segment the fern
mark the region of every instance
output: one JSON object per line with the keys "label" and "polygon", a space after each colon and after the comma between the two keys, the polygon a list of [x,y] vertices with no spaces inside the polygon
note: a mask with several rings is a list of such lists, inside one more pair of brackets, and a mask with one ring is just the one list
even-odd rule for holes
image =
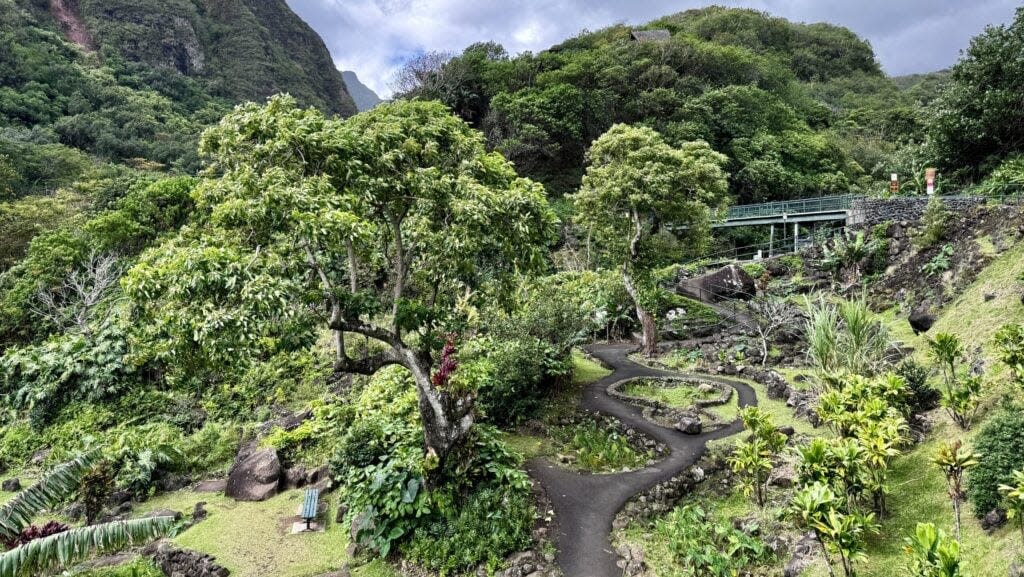
{"label": "fern", "polygon": [[45,575],[71,566],[86,559],[93,554],[122,549],[132,545],[153,540],[168,533],[173,525],[173,517],[155,517],[151,518],[118,521],[74,529],[30,542],[0,555],[0,577],[19,577]]}
{"label": "fern", "polygon": [[78,488],[82,475],[100,459],[101,451],[97,449],[81,455],[73,460],[58,466],[48,473],[38,482],[18,494],[0,508],[0,538],[9,540],[16,539],[24,527],[28,525],[36,514],[59,503]]}

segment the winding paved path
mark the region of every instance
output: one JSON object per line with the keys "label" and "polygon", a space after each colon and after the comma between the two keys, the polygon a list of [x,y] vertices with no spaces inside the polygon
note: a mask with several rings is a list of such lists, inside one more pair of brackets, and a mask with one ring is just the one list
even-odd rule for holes
{"label": "winding paved path", "polygon": [[657,425],[644,418],[640,408],[609,396],[606,391],[609,385],[624,380],[639,377],[691,376],[731,386],[737,391],[739,406],[756,405],[757,399],[753,389],[741,382],[705,375],[693,375],[649,368],[629,360],[628,356],[636,347],[628,343],[589,346],[589,352],[613,369],[613,373],[587,386],[580,403],[582,409],[612,416],[668,446],[671,454],[653,466],[632,472],[611,474],[592,474],[580,473],[558,466],[545,459],[533,459],[528,464],[529,473],[540,481],[553,505],[556,517],[554,540],[558,551],[557,562],[567,577],[621,577],[623,571],[615,565],[618,559],[611,545],[610,536],[614,517],[631,497],[673,477],[698,461],[705,451],[707,441],[730,436],[742,430],[742,423],[737,421],[714,432],[693,436]]}

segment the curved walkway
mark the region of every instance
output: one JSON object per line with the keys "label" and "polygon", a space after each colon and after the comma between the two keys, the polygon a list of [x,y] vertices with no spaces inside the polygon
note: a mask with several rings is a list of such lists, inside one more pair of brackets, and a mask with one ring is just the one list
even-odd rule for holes
{"label": "curved walkway", "polygon": [[709,440],[730,436],[743,430],[738,420],[723,428],[702,435],[685,435],[677,431],[656,425],[644,418],[639,407],[612,398],[606,393],[607,386],[620,381],[637,377],[691,376],[732,386],[737,391],[739,407],[756,405],[757,399],[753,389],[741,382],[705,375],[692,375],[649,368],[629,360],[628,356],[636,347],[628,343],[588,346],[589,352],[613,369],[613,373],[587,386],[580,403],[582,409],[612,416],[668,446],[671,454],[653,466],[631,472],[612,474],[593,474],[579,473],[556,465],[545,459],[533,459],[528,464],[529,473],[541,483],[553,505],[556,517],[554,540],[558,551],[557,562],[567,577],[621,577],[623,571],[615,565],[618,559],[611,545],[610,536],[614,517],[631,497],[675,476],[698,461],[704,453]]}

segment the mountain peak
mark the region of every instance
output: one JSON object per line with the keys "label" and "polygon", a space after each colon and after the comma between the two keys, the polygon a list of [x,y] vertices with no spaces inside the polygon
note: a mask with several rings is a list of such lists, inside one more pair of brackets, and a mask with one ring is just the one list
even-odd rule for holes
{"label": "mountain peak", "polygon": [[360,112],[371,109],[383,101],[374,91],[360,81],[355,71],[342,71],[342,76],[349,93],[355,102],[357,108]]}

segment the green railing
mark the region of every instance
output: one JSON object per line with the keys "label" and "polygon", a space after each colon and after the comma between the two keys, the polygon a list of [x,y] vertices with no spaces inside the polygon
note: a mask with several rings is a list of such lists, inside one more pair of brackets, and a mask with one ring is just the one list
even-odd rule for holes
{"label": "green railing", "polygon": [[740,220],[752,218],[763,217],[834,212],[849,210],[854,200],[861,197],[854,195],[820,197],[746,205],[733,206],[728,208],[727,220]]}

